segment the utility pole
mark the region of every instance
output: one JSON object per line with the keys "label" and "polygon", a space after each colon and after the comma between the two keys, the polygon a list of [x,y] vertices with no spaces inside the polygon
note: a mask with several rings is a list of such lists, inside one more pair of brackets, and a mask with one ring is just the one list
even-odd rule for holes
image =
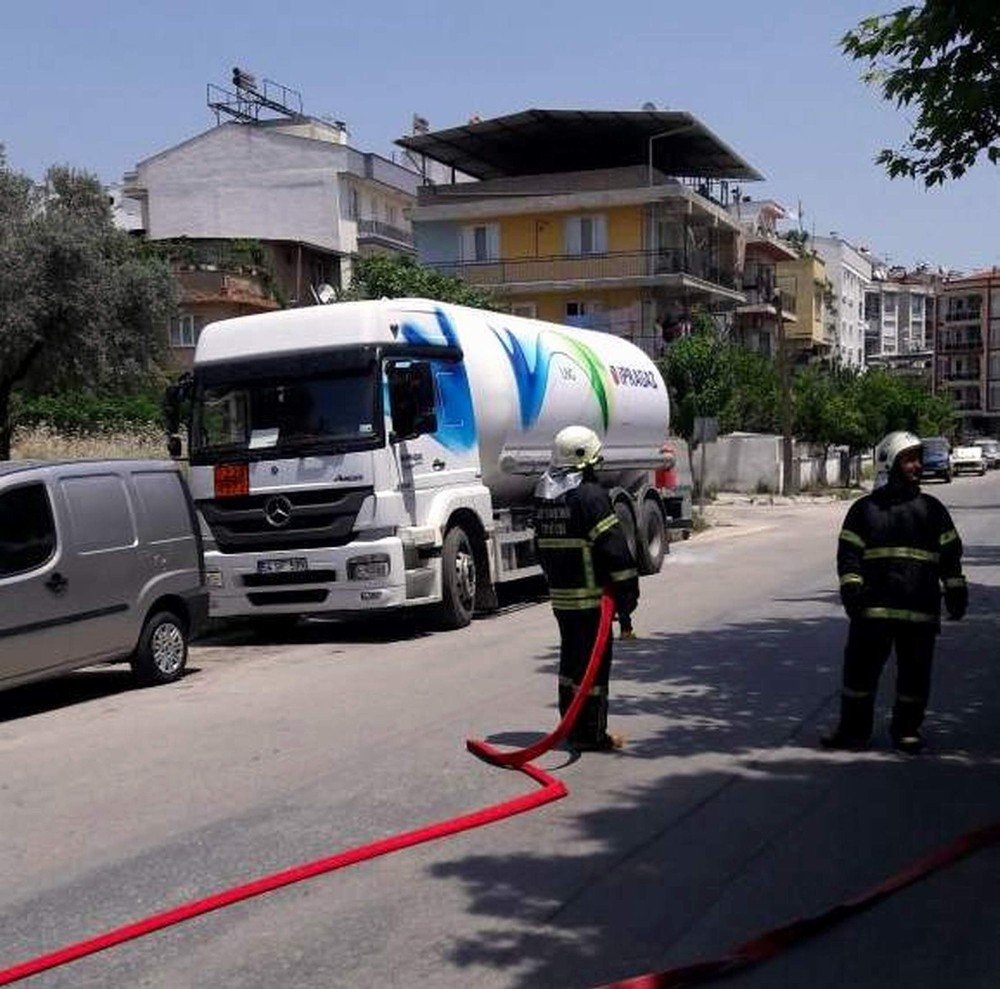
{"label": "utility pole", "polygon": [[795,493],[794,464],[794,449],[792,431],[792,416],[790,371],[786,344],[782,302],[780,289],[773,294],[772,303],[775,309],[777,324],[777,351],[780,387],[780,403],[782,430],[782,495],[788,495]]}

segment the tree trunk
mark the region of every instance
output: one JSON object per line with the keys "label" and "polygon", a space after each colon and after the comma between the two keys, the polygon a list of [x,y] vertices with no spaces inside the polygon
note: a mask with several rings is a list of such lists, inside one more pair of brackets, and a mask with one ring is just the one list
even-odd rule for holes
{"label": "tree trunk", "polygon": [[0,461],[10,460],[12,441],[12,424],[10,420],[10,400],[12,388],[12,383],[8,381],[0,381]]}

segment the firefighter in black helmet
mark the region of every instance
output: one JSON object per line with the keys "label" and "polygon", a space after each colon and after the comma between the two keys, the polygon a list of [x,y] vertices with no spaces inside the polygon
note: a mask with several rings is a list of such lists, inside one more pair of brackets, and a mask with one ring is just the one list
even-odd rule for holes
{"label": "firefighter in black helmet", "polygon": [[[569,426],[555,436],[550,467],[536,486],[535,523],[538,557],[549,584],[551,603],[560,629],[559,710],[564,715],[586,670],[599,624],[601,595],[605,587],[613,593],[619,615],[628,615],[636,608],[639,592],[636,564],[608,495],[596,480],[595,467],[601,458],[602,443],[594,431],[584,426]],[[606,751],[622,747],[623,737],[607,731],[608,689],[612,651],[610,633],[595,684],[568,739],[571,746],[579,751]]]}
{"label": "firefighter in black helmet", "polygon": [[840,723],[836,730],[821,740],[825,748],[866,748],[872,731],[874,705],[880,673],[894,646],[897,660],[896,695],[890,730],[895,748],[914,755],[925,744],[919,732],[929,694],[934,644],[940,628],[941,588],[948,616],[958,621],[966,613],[968,593],[961,567],[962,543],[946,508],[935,498],[919,491],[921,442],[913,433],[895,432],[885,437],[876,449],[876,467],[885,477],[885,483],[851,505],[840,534],[837,563],[842,600],[851,622],[844,660]]}

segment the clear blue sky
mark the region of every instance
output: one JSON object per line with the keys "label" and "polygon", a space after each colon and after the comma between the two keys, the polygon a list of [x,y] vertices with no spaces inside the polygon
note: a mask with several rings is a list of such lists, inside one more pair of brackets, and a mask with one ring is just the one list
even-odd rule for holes
{"label": "clear blue sky", "polygon": [[968,270],[1000,262],[1000,169],[985,163],[946,189],[928,192],[908,180],[889,181],[872,161],[879,147],[900,142],[907,132],[905,118],[859,82],[859,68],[839,54],[837,39],[863,16],[893,9],[903,0],[780,0],[693,2],[686,0],[508,0],[485,7],[475,2],[392,0],[371,3],[154,0],[32,0],[5,4],[0,47],[0,139],[13,166],[38,178],[51,163],[70,163],[114,182],[138,161],[214,125],[205,103],[206,82],[227,84],[234,64],[301,91],[306,112],[347,121],[354,147],[389,154],[417,111],[436,129],[531,107],[638,108],[645,102],[693,112],[768,178],[749,191],[793,206],[801,199],[806,228],[822,235],[835,230],[897,263],[920,261]]}

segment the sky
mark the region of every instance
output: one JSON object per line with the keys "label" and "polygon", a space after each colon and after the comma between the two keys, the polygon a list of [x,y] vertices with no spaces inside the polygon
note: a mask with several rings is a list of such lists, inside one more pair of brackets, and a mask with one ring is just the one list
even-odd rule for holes
{"label": "sky", "polygon": [[389,155],[417,112],[436,129],[531,108],[639,109],[645,102],[694,114],[767,177],[744,192],[802,209],[802,226],[818,236],[835,232],[894,264],[926,263],[966,271],[1000,263],[1000,169],[985,162],[945,188],[928,191],[912,180],[889,180],[873,161],[880,147],[900,145],[909,131],[907,117],[860,81],[861,67],[840,54],[837,40],[863,17],[898,7],[903,0],[718,0],[704,4],[687,0],[508,0],[488,5],[450,0],[383,0],[379,3],[298,0],[292,3],[219,0],[113,0],[6,2],[0,37],[0,138],[11,166],[38,179],[50,164],[70,164],[114,183],[139,161],[214,126],[215,116],[206,106],[206,84],[228,85],[233,65],[300,91],[306,113],[347,121],[353,147]]}

